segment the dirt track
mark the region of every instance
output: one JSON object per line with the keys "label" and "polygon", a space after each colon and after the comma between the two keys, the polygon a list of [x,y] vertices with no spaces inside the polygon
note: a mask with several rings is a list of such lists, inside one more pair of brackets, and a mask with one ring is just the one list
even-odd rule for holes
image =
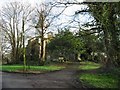
{"label": "dirt track", "polygon": [[52,72],[41,74],[25,74],[11,73],[7,73],[3,72],[2,77],[2,88],[76,88],[77,83],[75,77],[76,71],[78,70],[70,68],[69,68],[67,69],[66,69],[58,71]]}

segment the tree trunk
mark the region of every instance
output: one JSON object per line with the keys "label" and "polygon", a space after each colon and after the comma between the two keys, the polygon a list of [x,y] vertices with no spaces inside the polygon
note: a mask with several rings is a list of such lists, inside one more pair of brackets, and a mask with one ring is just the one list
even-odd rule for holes
{"label": "tree trunk", "polygon": [[24,63],[23,61],[24,65],[24,69],[26,72],[26,57],[25,44],[25,37],[24,24],[24,17],[22,21],[22,25],[23,37],[23,57]]}
{"label": "tree trunk", "polygon": [[115,25],[116,19],[114,16],[115,12],[113,6],[112,8],[112,4],[111,3],[109,7],[110,7],[109,19],[109,23],[110,23],[109,27],[111,34],[111,50],[113,58],[113,61],[114,65],[118,65],[117,62],[117,61],[119,58],[118,59],[119,55],[118,53],[119,53],[118,43],[118,39],[117,32],[118,34],[117,29]]}
{"label": "tree trunk", "polygon": [[0,28],[0,66],[2,63],[2,38],[1,35],[2,37],[2,32]]}
{"label": "tree trunk", "polygon": [[45,56],[44,45],[44,30],[42,26],[41,40],[41,47],[40,60],[40,65],[44,65],[45,60]]}
{"label": "tree trunk", "polygon": [[107,56],[105,62],[105,68],[110,68],[112,64],[112,59],[113,59],[110,53],[111,53],[110,50],[111,52],[110,47],[110,39],[109,35],[110,37],[108,30],[106,29],[104,29],[103,33],[104,31],[104,41],[105,51]]}

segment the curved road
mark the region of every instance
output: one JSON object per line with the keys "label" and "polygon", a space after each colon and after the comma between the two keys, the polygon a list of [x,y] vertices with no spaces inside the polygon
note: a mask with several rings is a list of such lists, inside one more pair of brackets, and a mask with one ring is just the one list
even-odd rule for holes
{"label": "curved road", "polygon": [[76,75],[76,70],[74,69],[65,69],[63,70],[52,72],[41,74],[25,74],[11,73],[7,73],[3,72],[2,75],[2,88],[75,88],[76,86],[76,81],[74,77],[75,73]]}

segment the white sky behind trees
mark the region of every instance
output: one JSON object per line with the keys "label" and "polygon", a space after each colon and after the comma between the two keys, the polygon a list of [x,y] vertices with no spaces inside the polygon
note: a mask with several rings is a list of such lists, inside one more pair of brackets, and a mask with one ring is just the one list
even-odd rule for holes
{"label": "white sky behind trees", "polygon": [[[67,22],[67,25],[72,18],[73,20],[73,17],[70,17],[75,14],[75,11],[80,10],[82,10],[80,9],[88,6],[82,5],[73,5],[67,8],[66,9],[61,16],[60,19],[59,23],[62,23]],[[56,1],[64,1],[62,2],[66,1],[64,2],[68,1],[81,2],[84,0],[0,0],[0,9],[6,5],[6,3],[18,1],[16,2],[23,2],[21,3],[26,4],[30,3],[32,7],[35,7],[37,3],[38,5],[42,2]],[[79,15],[78,19],[79,18],[80,18],[80,22],[82,23],[87,22],[87,21],[89,17],[88,15]]]}
{"label": "white sky behind trees", "polygon": [[[65,9],[65,10],[61,16],[60,16],[58,21],[57,19],[54,23],[58,27],[52,28],[54,27],[50,28],[53,32],[54,32],[56,33],[57,31],[53,29],[61,28],[65,28],[63,27],[67,26],[66,29],[68,26],[68,25],[74,17],[71,16],[75,14],[75,11],[80,10],[83,8],[88,7],[84,5],[73,5],[69,7]],[[0,0],[0,11],[2,8],[3,7],[8,3],[13,2],[22,2],[24,4],[31,4],[32,7],[36,7],[35,6],[40,4],[42,2],[46,2],[53,1],[51,0]],[[82,24],[90,20],[89,17],[89,15],[78,15],[77,18],[78,22],[79,20],[81,25]],[[54,1],[71,1],[82,2],[83,0],[52,0]],[[65,23],[63,25],[59,27],[60,26],[56,24],[60,24],[61,23]],[[76,23],[71,24],[74,26],[75,26],[79,25]],[[57,11],[58,10],[59,13],[59,9],[58,9],[54,10]],[[72,29],[72,31],[76,30],[77,29]],[[33,34],[33,32],[31,33],[30,31],[29,34]]]}
{"label": "white sky behind trees", "polygon": [[35,6],[36,3],[44,2],[44,0],[0,0],[0,6],[1,4],[0,8],[6,4],[4,3],[15,2],[16,1],[25,3],[29,3],[33,6]]}
{"label": "white sky behind trees", "polygon": [[[87,6],[84,5],[72,5],[72,6],[66,8],[65,11],[60,16],[59,18],[55,19],[55,22],[53,23],[53,25],[56,25],[52,27],[50,27],[48,31],[52,31],[53,33],[57,33],[58,32],[58,28],[63,28],[64,29],[66,25],[66,28],[69,28],[69,26],[78,27],[78,23],[74,22],[75,23],[69,24],[71,22],[71,20],[73,20],[74,17],[73,16],[75,14],[75,11],[77,11],[77,10],[81,10],[82,8],[86,8]],[[34,7],[36,7],[36,5],[40,5],[41,2],[49,2],[49,1],[52,1],[52,0],[0,0],[0,10],[2,10],[2,7],[4,7],[6,4],[9,4],[10,2],[22,2],[23,4],[26,5],[26,4],[31,4],[32,7],[34,8]],[[91,19],[89,18],[90,16],[88,14],[85,14],[85,15],[78,15],[76,16],[76,20],[80,22],[80,24],[82,24],[91,20]],[[35,33],[37,30],[33,27],[33,28],[31,28],[31,30],[29,30],[29,32],[27,32],[26,37],[29,37],[29,38],[26,38],[25,43],[27,45],[28,44],[28,41],[32,37],[36,36]],[[56,12],[59,13],[61,11],[61,8],[56,8],[53,10],[53,12]],[[79,30],[77,28],[71,28],[70,30],[75,32]],[[62,0],[62,1],[72,1],[72,0]],[[82,1],[82,0],[73,0],[73,1]],[[60,27],[59,24],[63,23]],[[57,0],[53,0],[53,1],[57,1]],[[10,45],[7,43],[8,46]],[[58,1],[61,1],[61,0],[58,0]],[[38,21],[37,21],[38,22]],[[38,35],[38,34],[37,34]],[[4,42],[4,41],[3,41]],[[8,51],[8,50],[7,51]]]}

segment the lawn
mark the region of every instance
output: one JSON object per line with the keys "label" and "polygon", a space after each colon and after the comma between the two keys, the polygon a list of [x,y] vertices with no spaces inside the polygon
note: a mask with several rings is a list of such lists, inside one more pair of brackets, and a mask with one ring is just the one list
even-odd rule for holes
{"label": "lawn", "polygon": [[81,65],[79,67],[80,70],[91,70],[100,68],[102,66],[100,64],[92,62],[80,62]]}
{"label": "lawn", "polygon": [[114,76],[110,74],[94,74],[90,73],[92,74],[88,73],[90,74],[86,73],[81,75],[80,74],[79,79],[85,84],[87,84],[97,88],[118,88],[118,77]]}
{"label": "lawn", "polygon": [[118,85],[120,78],[119,80],[119,75],[118,75],[120,71],[120,69],[115,69],[110,72],[101,72],[97,69],[99,68],[103,65],[97,64],[99,63],[89,62],[81,62],[81,65],[79,66],[79,70],[83,70],[86,72],[81,73],[78,75],[78,79],[83,83],[83,85],[90,87],[99,88],[116,88],[120,87]]}
{"label": "lawn", "polygon": [[[27,68],[27,71],[53,71],[60,70],[66,67],[62,66],[52,65],[46,65],[44,66],[29,66],[25,67]],[[24,66],[22,65],[4,65],[0,66],[1,67],[3,68],[0,68],[2,71],[14,72],[23,71],[24,70]]]}

